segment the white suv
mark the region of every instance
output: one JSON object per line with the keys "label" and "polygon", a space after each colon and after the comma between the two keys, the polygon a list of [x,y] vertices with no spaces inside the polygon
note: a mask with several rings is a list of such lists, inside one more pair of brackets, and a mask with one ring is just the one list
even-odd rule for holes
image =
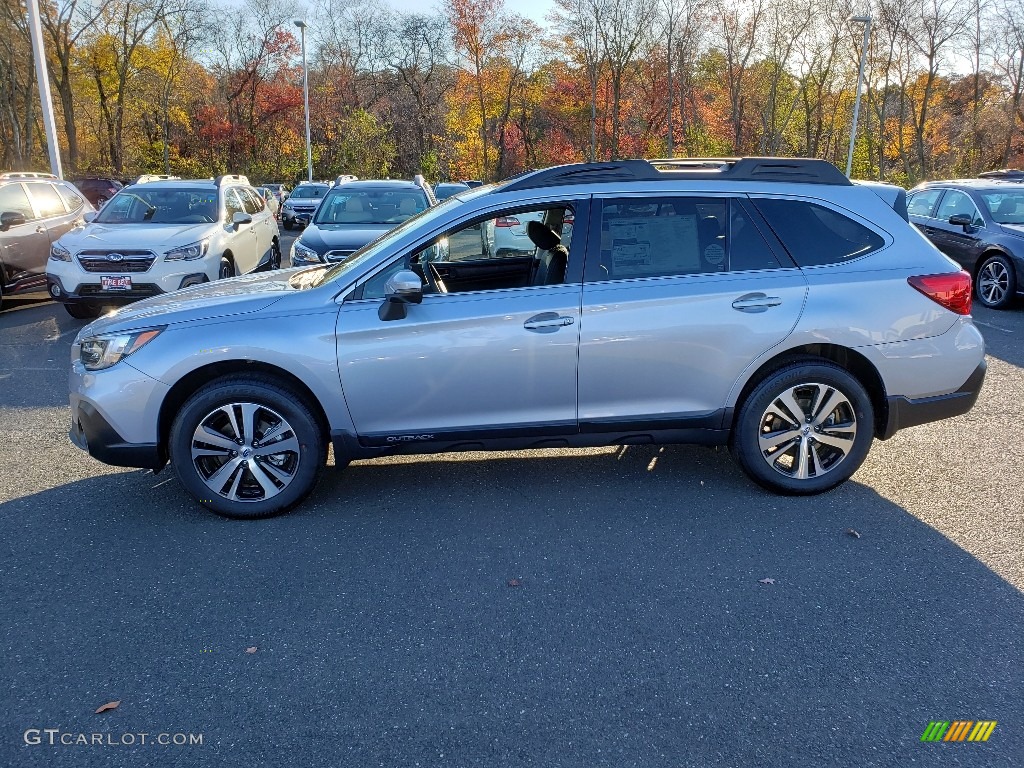
{"label": "white suv", "polygon": [[244,176],[231,175],[212,180],[167,180],[133,185],[120,191],[84,226],[69,231],[52,245],[46,268],[48,291],[74,317],[82,319],[98,316],[104,306],[125,303],[217,279],[251,272],[261,268],[278,269],[281,263],[280,234],[274,215]]}

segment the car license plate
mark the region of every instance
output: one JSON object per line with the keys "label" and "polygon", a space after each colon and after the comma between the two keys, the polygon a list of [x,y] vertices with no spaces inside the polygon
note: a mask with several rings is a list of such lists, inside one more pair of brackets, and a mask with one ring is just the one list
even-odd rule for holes
{"label": "car license plate", "polygon": [[101,276],[101,289],[104,291],[124,291],[131,290],[132,284],[130,276]]}

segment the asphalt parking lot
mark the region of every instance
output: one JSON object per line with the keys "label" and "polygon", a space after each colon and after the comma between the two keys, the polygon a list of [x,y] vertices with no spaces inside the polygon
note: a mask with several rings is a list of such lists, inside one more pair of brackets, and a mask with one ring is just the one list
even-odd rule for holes
{"label": "asphalt parking lot", "polygon": [[[6,534],[0,583],[0,649],[4,693],[0,716],[0,766],[797,766],[1020,765],[1024,751],[1024,497],[1020,404],[1024,399],[1024,307],[1008,312],[975,311],[989,346],[989,375],[977,407],[964,417],[907,430],[875,448],[853,480],[823,497],[793,499],[772,496],[748,482],[723,450],[675,446],[396,458],[362,462],[327,475],[309,502],[286,517],[252,523],[226,522],[190,502],[169,470],[159,474],[102,466],[68,442],[66,374],[70,344],[82,324],[40,297],[12,301],[0,324],[0,519]],[[932,720],[998,720],[986,743],[921,743],[921,734]],[[155,744],[158,734],[202,734],[202,744]],[[104,742],[60,744],[62,734],[98,734]],[[53,746],[43,729],[60,729]],[[93,713],[113,700],[116,710]]]}

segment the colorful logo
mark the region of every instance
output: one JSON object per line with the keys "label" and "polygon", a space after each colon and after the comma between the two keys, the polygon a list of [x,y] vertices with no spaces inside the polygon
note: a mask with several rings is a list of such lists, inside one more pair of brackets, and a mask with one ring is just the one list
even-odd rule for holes
{"label": "colorful logo", "polygon": [[921,742],[935,742],[939,741],[952,742],[959,742],[968,741],[975,742],[988,741],[998,721],[931,721],[920,738]]}

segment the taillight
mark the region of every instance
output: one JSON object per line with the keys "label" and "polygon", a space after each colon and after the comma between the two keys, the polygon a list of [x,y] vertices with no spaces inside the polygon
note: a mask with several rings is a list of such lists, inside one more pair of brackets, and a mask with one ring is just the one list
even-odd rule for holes
{"label": "taillight", "polygon": [[961,315],[970,315],[972,300],[972,287],[970,275],[964,271],[954,273],[908,277],[908,283],[913,287],[937,303],[954,312]]}
{"label": "taillight", "polygon": [[508,228],[518,226],[520,225],[520,221],[515,217],[500,217],[495,220],[495,227],[501,227]]}

